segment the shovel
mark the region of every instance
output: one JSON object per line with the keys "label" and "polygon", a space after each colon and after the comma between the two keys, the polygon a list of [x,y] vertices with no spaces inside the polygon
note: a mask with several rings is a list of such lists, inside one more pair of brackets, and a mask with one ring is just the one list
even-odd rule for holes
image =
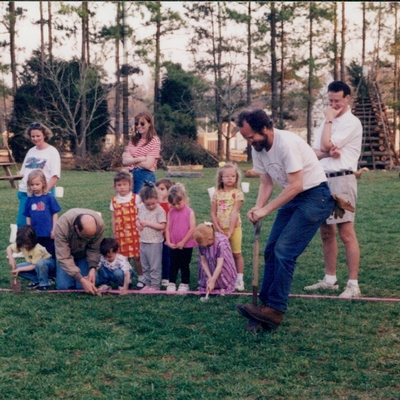
{"label": "shovel", "polygon": [[[259,239],[261,228],[261,219],[253,224],[254,231],[253,254],[253,268],[252,291],[252,302],[255,307],[258,303],[258,281],[259,259]],[[258,328],[259,322],[251,318],[248,322],[246,329],[252,333],[256,333]]]}
{"label": "shovel", "polygon": [[14,293],[20,293],[21,291],[21,281],[14,278],[15,279],[11,280],[11,288]]}

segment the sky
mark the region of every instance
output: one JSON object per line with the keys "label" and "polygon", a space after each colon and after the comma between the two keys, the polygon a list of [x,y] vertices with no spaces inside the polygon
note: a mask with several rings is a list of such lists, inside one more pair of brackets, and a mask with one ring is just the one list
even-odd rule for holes
{"label": "sky", "polygon": [[[39,2],[33,1],[28,2],[24,1],[17,1],[17,6],[26,9],[26,18],[17,22],[17,36],[16,43],[18,47],[23,48],[23,51],[18,51],[17,56],[17,62],[22,65],[24,60],[30,57],[34,49],[38,48],[40,41],[40,32],[39,25],[33,25],[32,23],[39,20]],[[346,56],[348,60],[360,57],[361,41],[360,43],[362,14],[360,8],[361,2],[346,2],[346,18],[352,21],[352,31],[348,32],[348,42],[346,46]],[[180,62],[186,68],[190,63],[190,57],[185,51],[188,36],[183,33],[175,33],[173,37],[163,41],[162,45],[165,58]],[[115,5],[105,2],[98,1],[99,6],[96,12],[96,18],[101,26],[113,23],[115,16]],[[71,40],[69,46],[55,47],[54,50],[55,55],[65,57],[66,54],[78,54],[79,50],[72,45],[75,41]],[[110,79],[113,79],[112,72],[114,69],[114,60],[110,57],[104,66],[110,73]],[[183,2],[176,2],[172,1],[165,4],[169,7],[175,10],[183,10]],[[0,32],[0,40],[10,40],[4,28]],[[1,59],[2,63],[9,63],[9,52],[4,52]],[[143,78],[143,82],[150,78],[150,72],[145,70],[145,74]],[[373,42],[369,39],[367,51],[373,50]],[[138,27],[141,20],[139,15],[138,19],[131,24]],[[47,2],[43,2],[44,14],[47,15]],[[6,83],[11,83],[10,77],[7,77]],[[67,3],[73,3],[77,4],[77,2],[64,2]],[[45,37],[47,34],[47,29],[45,29]]]}

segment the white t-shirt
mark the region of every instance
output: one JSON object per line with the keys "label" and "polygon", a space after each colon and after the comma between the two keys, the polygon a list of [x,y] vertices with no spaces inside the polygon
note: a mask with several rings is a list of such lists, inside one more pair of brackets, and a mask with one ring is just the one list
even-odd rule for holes
{"label": "white t-shirt", "polygon": [[50,145],[48,147],[42,150],[38,150],[36,146],[31,148],[26,155],[20,172],[24,176],[19,185],[19,191],[23,192],[27,192],[27,183],[28,177],[31,172],[36,169],[42,170],[48,182],[54,175],[60,178],[61,168],[61,162],[59,153],[57,149]]}
{"label": "white t-shirt", "polygon": [[[362,125],[359,119],[352,114],[350,109],[344,114],[338,118],[333,119],[331,130],[331,142],[336,146],[337,146],[341,156],[338,158],[329,157],[321,159],[320,162],[325,172],[337,172],[347,170],[356,171],[361,151],[362,139]],[[313,144],[313,148],[320,150],[321,138],[325,122],[323,122],[316,133]]]}
{"label": "white t-shirt", "polygon": [[264,148],[261,152],[257,152],[253,147],[252,152],[253,163],[255,171],[261,174],[268,174],[283,190],[289,183],[287,174],[297,172],[303,170],[303,191],[317,186],[323,182],[327,181],[325,174],[314,152],[308,144],[301,138],[297,135],[291,132],[282,130],[274,129],[274,138],[272,148],[267,152]]}
{"label": "white t-shirt", "polygon": [[[122,196],[117,193],[116,198],[116,202],[117,204],[124,203],[128,203],[131,201],[132,193],[127,194],[129,195],[123,196]],[[137,194],[135,200],[135,202],[136,207],[137,207],[142,203],[140,198]],[[114,208],[111,199],[110,206],[110,210],[114,212]]]}

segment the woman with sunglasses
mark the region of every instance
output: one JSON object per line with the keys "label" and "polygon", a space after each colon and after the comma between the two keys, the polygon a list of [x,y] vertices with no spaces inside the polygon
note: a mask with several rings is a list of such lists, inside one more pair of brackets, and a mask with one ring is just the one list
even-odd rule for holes
{"label": "woman with sunglasses", "polygon": [[148,112],[142,112],[135,116],[135,133],[125,150],[123,154],[123,165],[128,167],[133,176],[133,193],[138,194],[145,181],[156,183],[155,171],[157,166],[157,161],[160,156],[160,140],[157,135],[154,126],[154,121],[152,115]]}
{"label": "woman with sunglasses", "polygon": [[50,129],[43,124],[36,122],[30,125],[25,131],[25,135],[35,146],[28,151],[22,164],[21,173],[24,177],[19,184],[19,189],[18,193],[19,205],[17,220],[17,224],[18,228],[26,224],[26,218],[23,214],[25,208],[25,204],[28,196],[27,193],[27,182],[30,172],[37,169],[42,170],[47,179],[47,191],[51,191],[54,195],[54,188],[60,176],[61,170],[61,162],[59,153],[57,149],[48,143],[52,136],[53,135]]}

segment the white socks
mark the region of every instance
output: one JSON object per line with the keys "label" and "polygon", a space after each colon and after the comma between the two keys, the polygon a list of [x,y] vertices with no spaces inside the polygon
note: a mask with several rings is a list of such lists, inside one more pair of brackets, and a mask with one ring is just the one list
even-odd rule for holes
{"label": "white socks", "polygon": [[329,275],[325,275],[325,280],[328,284],[332,284],[333,285],[337,283],[337,279],[336,275],[333,276]]}

